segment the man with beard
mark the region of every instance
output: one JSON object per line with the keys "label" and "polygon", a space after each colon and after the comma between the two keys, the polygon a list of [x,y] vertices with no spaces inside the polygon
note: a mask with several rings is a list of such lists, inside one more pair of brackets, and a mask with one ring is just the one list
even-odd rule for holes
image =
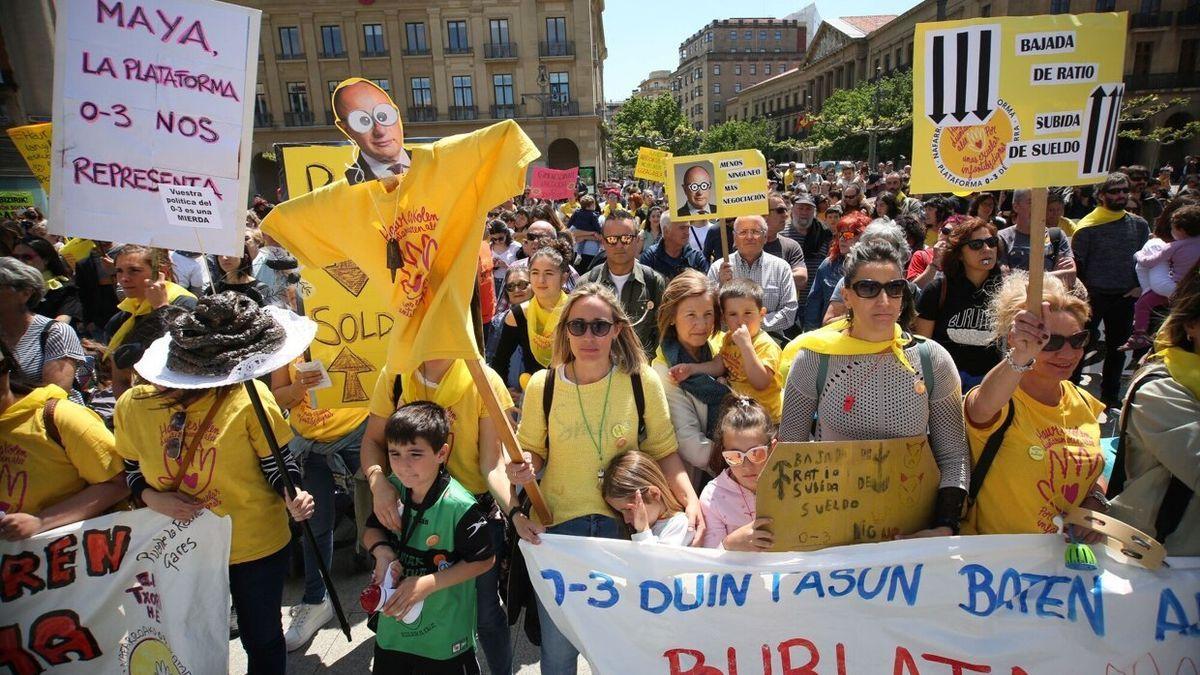
{"label": "man with beard", "polygon": [[[1119,407],[1120,377],[1125,365],[1125,353],[1117,349],[1129,338],[1132,328],[1134,304],[1141,291],[1135,270],[1135,255],[1148,240],[1150,232],[1147,223],[1142,217],[1125,212],[1132,183],[1127,175],[1119,172],[1110,174],[1097,191],[1098,206],[1077,224],[1073,242],[1077,276],[1087,289],[1092,312],[1087,328],[1095,333],[1100,324],[1104,323],[1105,341],[1100,400],[1112,407]],[[1074,375],[1077,381],[1082,371],[1082,363]]]}

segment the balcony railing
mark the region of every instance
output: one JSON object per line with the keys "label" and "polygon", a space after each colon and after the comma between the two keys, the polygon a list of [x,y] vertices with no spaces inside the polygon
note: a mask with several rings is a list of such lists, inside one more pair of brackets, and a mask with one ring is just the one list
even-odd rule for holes
{"label": "balcony railing", "polygon": [[524,117],[524,111],[523,106],[510,104],[506,105],[491,105],[489,111],[490,117],[494,119],[511,119],[520,117]]}
{"label": "balcony railing", "polygon": [[1177,24],[1181,26],[1188,26],[1200,24],[1200,6],[1191,6],[1177,13]]}
{"label": "balcony railing", "polygon": [[360,54],[362,58],[372,58],[385,57],[389,56],[389,50],[384,48],[382,49],[368,49],[362,50]]}
{"label": "balcony railing", "polygon": [[446,45],[444,49],[444,53],[454,55],[469,55],[473,53],[473,48],[469,45],[463,45]]}
{"label": "balcony railing", "polygon": [[566,116],[574,116],[579,114],[578,104],[578,100],[566,100],[562,101],[549,101],[546,106],[544,115],[553,117]]}
{"label": "balcony railing", "polygon": [[319,58],[324,59],[337,59],[346,58],[346,50],[332,51],[326,51],[322,50],[319,54]]}
{"label": "balcony railing", "polygon": [[432,122],[437,120],[437,111],[435,107],[429,106],[408,107],[407,122]]}
{"label": "balcony railing", "polygon": [[432,52],[428,46],[419,46],[417,47],[408,47],[403,50],[403,56],[429,56]]}
{"label": "balcony railing", "polygon": [[285,113],[285,125],[289,127],[302,127],[314,125],[314,115],[312,111],[295,111]]}
{"label": "balcony railing", "polygon": [[305,54],[301,52],[300,53],[290,52],[287,53],[281,52],[277,54],[277,60],[282,61],[286,61],[305,60]]}
{"label": "balcony railing", "polygon": [[456,121],[471,120],[476,120],[478,116],[476,106],[451,106],[449,109],[449,118]]}
{"label": "balcony railing", "polygon": [[575,47],[573,41],[553,41],[549,42],[543,41],[539,41],[539,57],[566,57],[575,55]]}
{"label": "balcony railing", "polygon": [[1173,12],[1142,12],[1134,13],[1131,17],[1131,28],[1152,28],[1167,27],[1173,24]]}
{"label": "balcony railing", "polygon": [[1194,72],[1184,72],[1180,73],[1138,74],[1132,74],[1126,77],[1126,86],[1129,91],[1140,91],[1165,90],[1191,88],[1200,88],[1200,73]]}
{"label": "balcony railing", "polygon": [[335,113],[331,110],[326,110],[325,113],[326,125],[333,126],[335,121]]}
{"label": "balcony railing", "polygon": [[256,111],[254,115],[254,128],[269,128],[274,125],[273,116],[268,112],[262,112]]}
{"label": "balcony railing", "polygon": [[484,45],[484,59],[513,59],[517,58],[517,45],[510,43],[489,43]]}

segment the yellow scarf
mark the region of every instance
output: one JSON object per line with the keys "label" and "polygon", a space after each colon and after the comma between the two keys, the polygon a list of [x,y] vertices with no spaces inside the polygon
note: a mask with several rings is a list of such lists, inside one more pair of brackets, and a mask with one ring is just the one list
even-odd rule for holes
{"label": "yellow scarf", "polygon": [[[121,345],[136,323],[137,317],[149,314],[153,308],[147,300],[127,297],[118,304],[118,309],[131,314],[117,330],[110,341],[105,357],[110,357],[113,351]],[[166,282],[167,300],[169,305],[181,296],[196,297],[186,289],[172,282]]]}
{"label": "yellow scarf", "polygon": [[848,356],[875,354],[889,348],[903,367],[912,373],[916,372],[904,354],[904,346],[910,341],[910,337],[903,333],[899,325],[895,325],[893,337],[890,341],[867,341],[851,337],[848,333],[849,321],[842,319],[829,324],[819,329],[802,334],[793,340],[785,351],[796,353],[803,348],[820,354]]}
{"label": "yellow scarf", "polygon": [[1196,399],[1200,400],[1200,356],[1185,349],[1177,347],[1165,347],[1156,352],[1155,356],[1161,358],[1172,378],[1187,388]]}
{"label": "yellow scarf", "polygon": [[1074,230],[1076,233],[1090,226],[1106,224],[1123,218],[1126,214],[1125,210],[1118,211],[1114,211],[1098,205],[1094,210],[1075,223]]}
{"label": "yellow scarf", "polygon": [[443,375],[441,379],[432,389],[423,381],[417,377],[419,370],[401,376],[401,384],[404,396],[411,401],[418,400],[429,400],[447,409],[458,403],[472,386],[474,382],[464,360],[456,359]]}
{"label": "yellow scarf", "polygon": [[539,364],[546,368],[550,366],[552,354],[554,330],[558,323],[567,299],[567,294],[561,291],[552,310],[544,310],[536,298],[531,299],[526,305],[525,310],[528,336],[532,354]]}

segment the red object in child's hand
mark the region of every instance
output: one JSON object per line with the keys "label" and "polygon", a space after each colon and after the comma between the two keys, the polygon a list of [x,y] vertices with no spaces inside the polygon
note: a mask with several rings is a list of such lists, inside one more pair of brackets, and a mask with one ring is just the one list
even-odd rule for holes
{"label": "red object in child's hand", "polygon": [[377,584],[372,584],[363,589],[360,595],[360,604],[364,610],[369,613],[376,611],[379,606],[382,596],[382,588]]}

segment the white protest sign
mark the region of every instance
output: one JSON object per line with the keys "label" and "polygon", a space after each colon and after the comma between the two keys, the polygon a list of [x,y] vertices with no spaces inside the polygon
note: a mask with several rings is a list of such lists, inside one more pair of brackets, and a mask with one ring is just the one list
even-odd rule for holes
{"label": "white protest sign", "polygon": [[542,535],[542,545],[521,544],[537,594],[556,624],[600,674],[721,675],[891,673],[898,675],[964,675],[968,673],[1110,675],[1195,673],[1200,661],[1200,558],[1177,558],[1156,573],[1115,562],[1099,551],[1100,571],[1078,573],[1063,566],[1064,541],[1057,535],[988,536],[923,539],[832,548],[810,553],[743,553],[637,544],[625,541]]}
{"label": "white protest sign", "polygon": [[[261,14],[260,10],[207,0],[59,0],[57,8],[53,121],[51,229],[58,234],[192,250],[198,245],[207,253],[241,255],[250,163],[253,101]],[[158,193],[160,184],[208,188],[217,198],[221,229],[183,229],[167,222]]]}
{"label": "white protest sign", "polygon": [[210,229],[222,229],[222,223],[217,205],[218,201],[212,190],[202,186],[186,187],[162,185],[159,189],[163,209],[169,224],[181,227],[194,227]]}
{"label": "white protest sign", "polygon": [[121,512],[69,525],[19,541],[0,541],[0,666],[18,675],[38,673],[215,673],[228,671],[229,620],[228,561],[232,520],[204,511],[192,521],[174,521],[147,508],[131,512]]}

